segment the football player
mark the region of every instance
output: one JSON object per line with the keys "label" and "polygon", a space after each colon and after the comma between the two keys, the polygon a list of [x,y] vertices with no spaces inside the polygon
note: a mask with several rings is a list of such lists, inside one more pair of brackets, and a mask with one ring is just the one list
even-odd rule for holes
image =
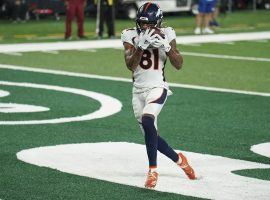
{"label": "football player", "polygon": [[145,185],[146,188],[154,188],[156,185],[158,177],[157,166],[157,150],[169,158],[182,168],[186,174],[190,179],[195,179],[195,175],[194,171],[188,162],[185,156],[181,153],[177,154],[159,134],[157,126],[157,118],[166,101],[167,97],[171,92],[165,79],[164,74],[165,63],[168,57],[172,65],[178,70],[182,67],[183,59],[176,46],[176,35],[174,29],[170,27],[162,28],[162,20],[163,16],[162,11],[158,5],[154,3],[148,2],[141,6],[137,12],[136,27],[134,28],[123,30],[121,37],[125,51],[125,61],[128,69],[132,71],[133,77],[133,95],[132,102],[134,113],[144,135],[149,164],[149,169],[146,180]]}

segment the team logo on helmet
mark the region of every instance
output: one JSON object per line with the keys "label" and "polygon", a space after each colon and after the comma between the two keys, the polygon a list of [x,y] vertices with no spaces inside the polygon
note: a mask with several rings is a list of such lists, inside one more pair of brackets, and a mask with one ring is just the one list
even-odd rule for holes
{"label": "team logo on helmet", "polygon": [[163,16],[162,10],[159,8],[156,14],[156,18],[157,17]]}

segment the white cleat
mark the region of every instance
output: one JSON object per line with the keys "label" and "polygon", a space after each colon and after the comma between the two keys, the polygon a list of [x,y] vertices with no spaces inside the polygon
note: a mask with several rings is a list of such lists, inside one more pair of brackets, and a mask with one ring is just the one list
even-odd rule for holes
{"label": "white cleat", "polygon": [[201,28],[197,27],[194,31],[195,34],[197,35],[201,34]]}
{"label": "white cleat", "polygon": [[203,34],[214,34],[214,31],[207,27],[203,29]]}

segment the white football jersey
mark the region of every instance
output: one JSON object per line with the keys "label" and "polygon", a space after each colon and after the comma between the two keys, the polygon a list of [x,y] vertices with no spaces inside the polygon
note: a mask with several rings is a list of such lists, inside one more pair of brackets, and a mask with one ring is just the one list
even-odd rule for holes
{"label": "white football jersey", "polygon": [[[162,87],[168,89],[168,85],[165,79],[164,73],[165,65],[167,58],[165,51],[160,48],[150,49],[144,50],[143,55],[140,62],[138,66],[133,73],[133,83],[135,87],[140,88],[147,88]],[[126,42],[132,45],[137,48],[139,36],[135,27],[131,29],[126,29],[122,32],[121,37],[122,43]],[[170,27],[162,28],[161,29],[170,43],[176,36],[174,29]]]}

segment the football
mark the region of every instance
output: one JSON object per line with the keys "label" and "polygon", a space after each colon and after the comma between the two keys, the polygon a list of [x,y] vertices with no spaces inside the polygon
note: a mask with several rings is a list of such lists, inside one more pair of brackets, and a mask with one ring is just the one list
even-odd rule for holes
{"label": "football", "polygon": [[163,38],[165,38],[165,35],[160,28],[155,27],[151,27],[151,32],[154,28],[154,31],[152,35],[158,34],[159,35]]}

